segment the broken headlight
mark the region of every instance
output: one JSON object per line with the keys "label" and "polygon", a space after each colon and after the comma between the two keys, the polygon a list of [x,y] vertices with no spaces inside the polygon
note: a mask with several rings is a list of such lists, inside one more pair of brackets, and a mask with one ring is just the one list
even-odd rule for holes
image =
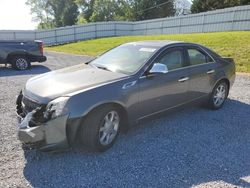
{"label": "broken headlight", "polygon": [[52,117],[52,119],[57,117],[62,116],[68,113],[68,109],[65,106],[69,98],[70,97],[60,97],[53,100],[54,101],[49,102],[44,113],[44,117],[47,119],[51,119]]}

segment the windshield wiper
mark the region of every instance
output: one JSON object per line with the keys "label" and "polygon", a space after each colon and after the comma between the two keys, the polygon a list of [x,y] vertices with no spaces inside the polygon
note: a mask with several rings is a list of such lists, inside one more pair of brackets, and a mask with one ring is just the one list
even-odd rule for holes
{"label": "windshield wiper", "polygon": [[96,57],[92,59],[87,61],[87,62],[84,63],[87,64],[87,65],[91,63],[92,61],[96,59]]}
{"label": "windshield wiper", "polygon": [[112,71],[106,67],[102,65],[96,64],[89,64],[100,69],[107,70],[108,71]]}

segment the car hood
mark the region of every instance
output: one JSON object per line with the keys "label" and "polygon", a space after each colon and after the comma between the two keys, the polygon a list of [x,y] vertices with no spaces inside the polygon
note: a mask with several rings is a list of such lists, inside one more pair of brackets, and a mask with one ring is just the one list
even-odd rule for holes
{"label": "car hood", "polygon": [[66,95],[70,93],[89,88],[97,86],[102,84],[120,79],[128,75],[113,72],[93,67],[89,65],[83,64],[78,65],[66,68],[36,76],[28,80],[24,89],[23,94],[27,97],[36,101],[40,103],[47,103],[52,100],[58,97]]}

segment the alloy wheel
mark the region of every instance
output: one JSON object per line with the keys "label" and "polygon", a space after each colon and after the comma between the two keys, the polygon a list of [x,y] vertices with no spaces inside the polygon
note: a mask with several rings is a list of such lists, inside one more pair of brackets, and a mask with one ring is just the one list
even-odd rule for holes
{"label": "alloy wheel", "polygon": [[24,70],[28,68],[28,63],[26,59],[22,58],[18,58],[16,61],[16,67],[20,70]]}
{"label": "alloy wheel", "polygon": [[120,118],[117,112],[115,111],[110,111],[104,118],[102,122],[101,126],[99,130],[99,141],[101,145],[105,146],[110,144],[115,138],[118,132],[120,123]]}
{"label": "alloy wheel", "polygon": [[221,106],[223,103],[226,97],[226,88],[224,84],[219,84],[214,93],[213,100],[214,105],[217,107]]}

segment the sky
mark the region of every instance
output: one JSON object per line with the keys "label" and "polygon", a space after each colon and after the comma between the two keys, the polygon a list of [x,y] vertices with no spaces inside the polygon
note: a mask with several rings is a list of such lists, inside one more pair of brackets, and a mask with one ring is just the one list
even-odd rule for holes
{"label": "sky", "polygon": [[[37,24],[38,23],[32,22],[32,16],[30,12],[30,7],[26,5],[25,4],[26,0],[0,0],[0,30],[31,30],[36,28]],[[192,0],[188,0],[190,1]]]}
{"label": "sky", "polygon": [[26,5],[25,4],[26,0],[0,0],[0,30],[7,30],[9,29],[14,30],[12,29],[21,30],[26,30],[35,29],[37,24],[38,23],[32,22],[32,16],[30,13],[30,7]]}

